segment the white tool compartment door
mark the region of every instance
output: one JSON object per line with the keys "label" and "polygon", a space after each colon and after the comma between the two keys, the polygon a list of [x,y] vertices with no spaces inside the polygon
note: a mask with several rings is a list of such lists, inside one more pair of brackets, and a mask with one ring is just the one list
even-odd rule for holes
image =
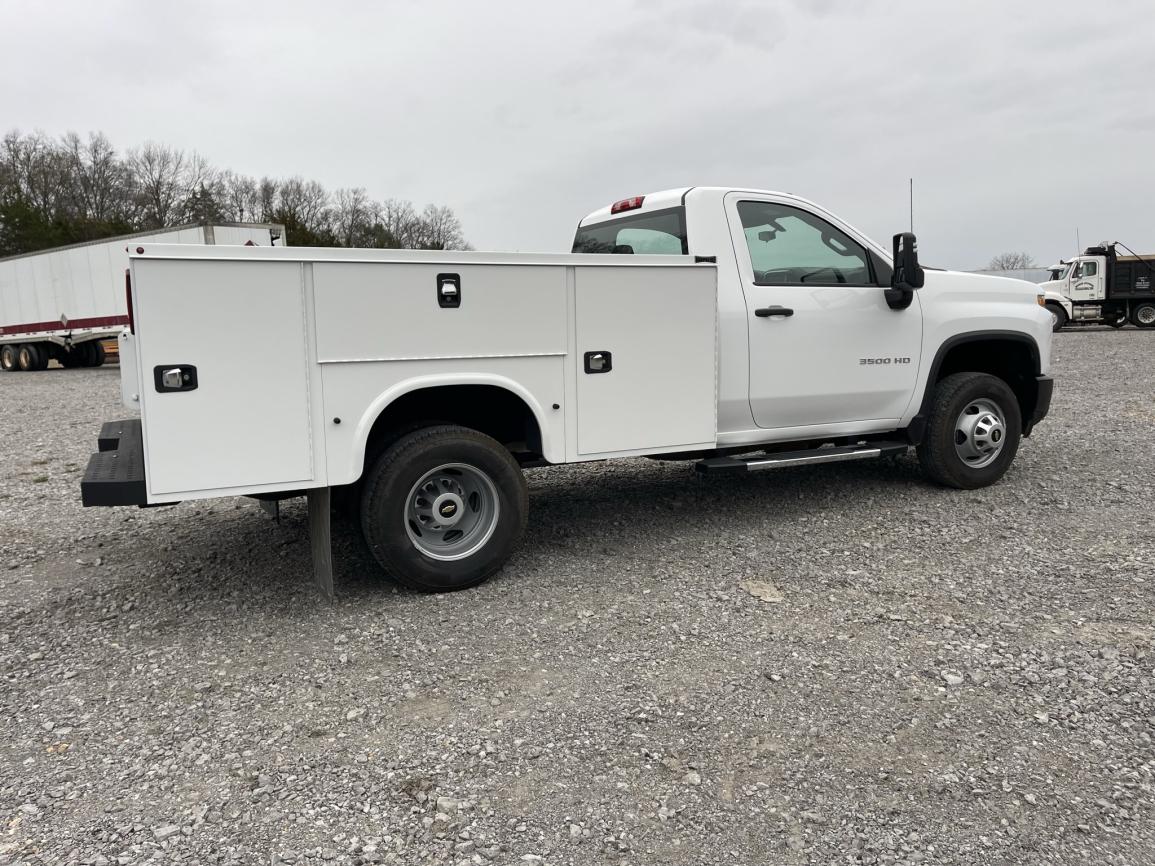
{"label": "white tool compartment door", "polygon": [[578,454],[585,456],[617,452],[674,450],[714,446],[716,435],[716,269],[704,266],[617,267],[579,266],[575,268],[576,318],[576,365],[578,409]]}
{"label": "white tool compartment door", "polygon": [[[137,345],[141,360],[147,484],[151,494],[160,495],[308,481],[313,477],[310,430],[308,360],[301,264],[286,261],[136,260],[134,266]],[[194,366],[196,389],[159,391],[155,372]]]}

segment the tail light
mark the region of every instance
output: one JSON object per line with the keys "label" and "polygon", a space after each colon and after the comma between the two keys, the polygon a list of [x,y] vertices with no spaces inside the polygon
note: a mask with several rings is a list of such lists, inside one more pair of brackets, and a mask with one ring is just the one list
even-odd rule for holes
{"label": "tail light", "polygon": [[630,198],[624,199],[614,203],[611,207],[611,214],[616,214],[640,208],[642,207],[645,196],[636,196]]}
{"label": "tail light", "polygon": [[131,282],[131,270],[126,268],[125,277],[125,286],[127,307],[128,327],[130,333],[135,333],[135,328],[133,308],[133,302]]}

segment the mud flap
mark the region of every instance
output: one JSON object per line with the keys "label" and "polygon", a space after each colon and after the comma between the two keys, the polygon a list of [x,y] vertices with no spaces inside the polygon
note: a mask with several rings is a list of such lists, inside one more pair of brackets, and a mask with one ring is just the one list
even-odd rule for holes
{"label": "mud flap", "polygon": [[318,588],[328,601],[334,601],[334,590],[330,525],[331,493],[329,487],[310,489],[307,494],[309,532],[313,565],[314,580]]}

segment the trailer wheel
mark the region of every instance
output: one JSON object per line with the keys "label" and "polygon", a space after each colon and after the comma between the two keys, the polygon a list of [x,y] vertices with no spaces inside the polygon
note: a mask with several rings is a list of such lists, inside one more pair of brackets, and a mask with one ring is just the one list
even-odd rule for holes
{"label": "trailer wheel", "polygon": [[84,366],[84,359],[83,344],[75,344],[62,351],[58,360],[64,368],[70,369]]}
{"label": "trailer wheel", "polygon": [[475,586],[494,574],[509,557],[525,529],[528,506],[526,482],[515,459],[498,441],[468,428],[446,425],[425,428],[406,434],[389,446],[366,474],[361,499],[361,527],[370,550],[386,572],[407,587],[426,592],[455,591]]}
{"label": "trailer wheel", "polygon": [[18,346],[15,344],[4,344],[0,349],[0,369],[6,372],[13,372],[18,371]]}
{"label": "trailer wheel", "polygon": [[1148,302],[1144,302],[1137,305],[1132,312],[1132,321],[1137,327],[1146,328],[1150,328],[1155,327],[1155,303]]}
{"label": "trailer wheel", "polygon": [[1051,313],[1052,319],[1052,328],[1054,332],[1057,332],[1068,323],[1068,317],[1063,307],[1058,304],[1052,303],[1046,303],[1046,309]]}
{"label": "trailer wheel", "polygon": [[18,366],[21,371],[38,371],[46,369],[48,364],[48,356],[38,344],[29,343],[20,345],[18,351]]}
{"label": "trailer wheel", "polygon": [[93,367],[99,367],[103,365],[106,357],[106,353],[102,342],[98,340],[93,340],[83,345],[89,347],[86,366]]}
{"label": "trailer wheel", "polygon": [[89,341],[78,344],[73,347],[75,354],[75,366],[85,368],[93,366],[94,355],[93,342]]}
{"label": "trailer wheel", "polygon": [[1016,454],[1021,435],[1021,415],[1017,398],[1005,381],[987,374],[970,372],[953,374],[936,383],[925,436],[918,448],[919,463],[928,477],[940,484],[961,489],[973,489],[993,484],[1005,474]]}

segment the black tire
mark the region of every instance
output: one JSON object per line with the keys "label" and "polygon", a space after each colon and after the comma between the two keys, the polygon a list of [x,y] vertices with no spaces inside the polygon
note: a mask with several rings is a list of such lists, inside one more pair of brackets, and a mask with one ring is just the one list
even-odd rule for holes
{"label": "black tire", "polygon": [[89,364],[86,366],[95,367],[99,367],[104,364],[106,357],[106,353],[102,342],[98,340],[94,340],[84,344],[91,347],[89,350]]}
{"label": "black tire", "polygon": [[89,341],[78,344],[74,348],[76,359],[75,366],[86,368],[92,366],[95,358],[94,342]]}
{"label": "black tire", "polygon": [[1065,311],[1061,305],[1054,303],[1046,303],[1046,309],[1052,314],[1053,320],[1052,331],[1057,332],[1068,323],[1068,317]]}
{"label": "black tire", "polygon": [[1116,318],[1112,319],[1108,318],[1105,323],[1110,327],[1118,329],[1124,327],[1128,321],[1125,313],[1119,313]]}
{"label": "black tire", "polygon": [[76,368],[84,366],[85,357],[85,353],[83,349],[84,344],[74,344],[66,350],[62,350],[58,359],[62,367],[69,369]]}
{"label": "black tire", "polygon": [[29,343],[20,345],[18,351],[18,368],[25,372],[37,371],[46,369],[48,361],[48,356],[38,344]]}
{"label": "black tire", "polygon": [[[993,484],[1003,476],[1013,461],[1020,442],[1022,426],[1021,411],[1015,394],[1003,380],[985,373],[964,372],[950,375],[938,382],[935,387],[925,435],[917,450],[920,464],[925,474],[939,484],[960,489],[975,489]],[[984,465],[981,458],[976,458],[973,466],[960,454],[960,450],[971,446],[959,428],[964,412],[977,404],[993,405],[1002,416],[1001,433],[997,436],[992,428],[987,439],[994,437],[1001,445],[991,451],[995,458]]]}
{"label": "black tire", "polygon": [[19,370],[18,353],[19,344],[3,344],[0,348],[0,369],[6,372],[16,372]]}
{"label": "black tire", "polygon": [[[459,591],[479,584],[498,571],[515,548],[525,529],[528,509],[527,486],[517,461],[500,443],[486,435],[461,426],[439,425],[410,432],[393,442],[376,461],[363,480],[360,511],[362,530],[371,553],[390,576],[409,588],[425,592]],[[465,544],[472,532],[477,549],[463,551],[461,558],[445,560],[431,556],[418,547],[410,532],[422,537],[430,547],[436,545],[435,534],[412,519],[411,506],[422,499],[416,485],[435,471],[456,472],[452,464],[462,465],[490,487],[479,506],[470,507],[472,496],[462,500],[461,513],[467,516],[482,515],[479,531],[471,531],[454,543]],[[484,511],[490,498],[495,504],[489,525],[485,523]]]}
{"label": "black tire", "polygon": [[1132,311],[1131,318],[1132,323],[1141,328],[1151,328],[1155,327],[1155,303],[1149,302],[1142,302],[1134,307]]}

